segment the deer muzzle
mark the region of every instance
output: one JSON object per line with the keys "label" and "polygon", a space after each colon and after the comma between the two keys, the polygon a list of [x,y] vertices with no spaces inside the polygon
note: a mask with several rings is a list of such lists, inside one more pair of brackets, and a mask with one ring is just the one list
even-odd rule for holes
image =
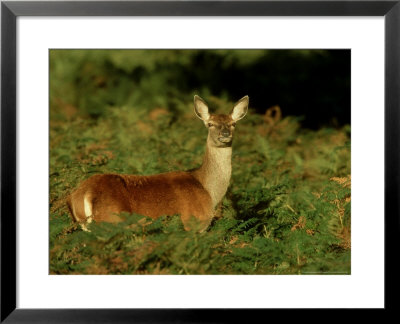
{"label": "deer muzzle", "polygon": [[229,137],[218,137],[218,140],[222,143],[228,143],[232,141],[232,137],[228,136]]}

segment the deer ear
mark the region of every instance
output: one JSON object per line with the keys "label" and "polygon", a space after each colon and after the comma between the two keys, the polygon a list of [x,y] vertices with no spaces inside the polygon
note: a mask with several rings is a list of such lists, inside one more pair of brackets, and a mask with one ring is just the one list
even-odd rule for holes
{"label": "deer ear", "polygon": [[232,120],[236,121],[242,119],[246,114],[248,110],[249,101],[249,97],[247,96],[245,96],[236,103],[233,108],[230,114],[232,119]]}
{"label": "deer ear", "polygon": [[194,109],[195,113],[198,117],[204,121],[207,121],[210,117],[209,110],[207,105],[203,99],[196,95],[194,97]]}

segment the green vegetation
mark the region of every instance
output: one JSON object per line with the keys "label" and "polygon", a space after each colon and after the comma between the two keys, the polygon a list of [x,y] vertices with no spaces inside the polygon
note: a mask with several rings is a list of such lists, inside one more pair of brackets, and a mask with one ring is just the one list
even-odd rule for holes
{"label": "green vegetation", "polygon": [[[192,66],[196,51],[186,51],[183,56],[175,51],[50,51],[50,274],[316,274],[350,274],[350,205],[350,126],[310,130],[302,128],[298,117],[283,115],[279,107],[265,107],[263,115],[251,109],[245,118],[238,123],[233,144],[232,173],[231,185],[209,229],[205,233],[185,232],[178,215],[169,215],[154,221],[139,215],[125,215],[126,220],[120,224],[92,223],[89,227],[92,232],[85,232],[72,222],[65,204],[66,197],[82,180],[99,173],[153,174],[175,170],[191,169],[200,165],[204,151],[207,132],[202,123],[194,114],[192,100],[195,89],[182,91],[181,83],[185,76],[184,71]],[[216,112],[228,112],[233,104],[228,93],[216,97],[212,96],[206,82],[196,90]],[[241,64],[244,68],[264,53],[255,50],[251,55],[243,55],[243,51],[216,51],[226,64]]]}

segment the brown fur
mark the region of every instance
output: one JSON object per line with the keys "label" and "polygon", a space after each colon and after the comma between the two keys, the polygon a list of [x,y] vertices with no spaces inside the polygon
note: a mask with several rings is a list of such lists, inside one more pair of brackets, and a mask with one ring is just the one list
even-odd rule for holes
{"label": "brown fur", "polygon": [[212,218],[213,210],[210,196],[197,179],[188,172],[171,172],[149,176],[123,175],[112,174],[96,175],[83,182],[76,191],[71,194],[69,204],[75,206],[75,219],[80,222],[84,222],[86,218],[84,210],[83,198],[86,193],[90,195],[93,206],[93,217],[96,221],[117,222],[122,221],[118,214],[124,211],[131,213],[135,212],[155,219],[163,215],[169,215],[180,214],[184,224],[189,224],[191,215],[207,227]]}
{"label": "brown fur", "polygon": [[120,222],[121,220],[120,212],[135,213],[150,217],[154,219],[164,215],[180,214],[183,223],[186,230],[191,229],[192,217],[196,219],[200,226],[200,230],[204,230],[211,222],[216,204],[221,201],[227,190],[231,174],[231,142],[235,122],[243,117],[247,111],[248,97],[242,98],[236,105],[230,115],[212,115],[208,113],[208,108],[202,99],[195,95],[195,112],[204,122],[209,131],[206,152],[202,166],[195,171],[179,171],[147,176],[111,174],[95,175],[82,182],[78,188],[68,196],[67,203],[71,214],[74,220],[82,224],[82,228],[86,229],[85,223],[94,220],[100,222]]}

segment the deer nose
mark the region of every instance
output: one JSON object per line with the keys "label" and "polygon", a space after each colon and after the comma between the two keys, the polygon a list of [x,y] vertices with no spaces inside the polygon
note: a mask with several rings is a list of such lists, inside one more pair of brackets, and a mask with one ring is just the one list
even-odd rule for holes
{"label": "deer nose", "polygon": [[230,133],[228,129],[223,129],[221,132],[221,136],[225,137],[229,137],[230,135]]}

